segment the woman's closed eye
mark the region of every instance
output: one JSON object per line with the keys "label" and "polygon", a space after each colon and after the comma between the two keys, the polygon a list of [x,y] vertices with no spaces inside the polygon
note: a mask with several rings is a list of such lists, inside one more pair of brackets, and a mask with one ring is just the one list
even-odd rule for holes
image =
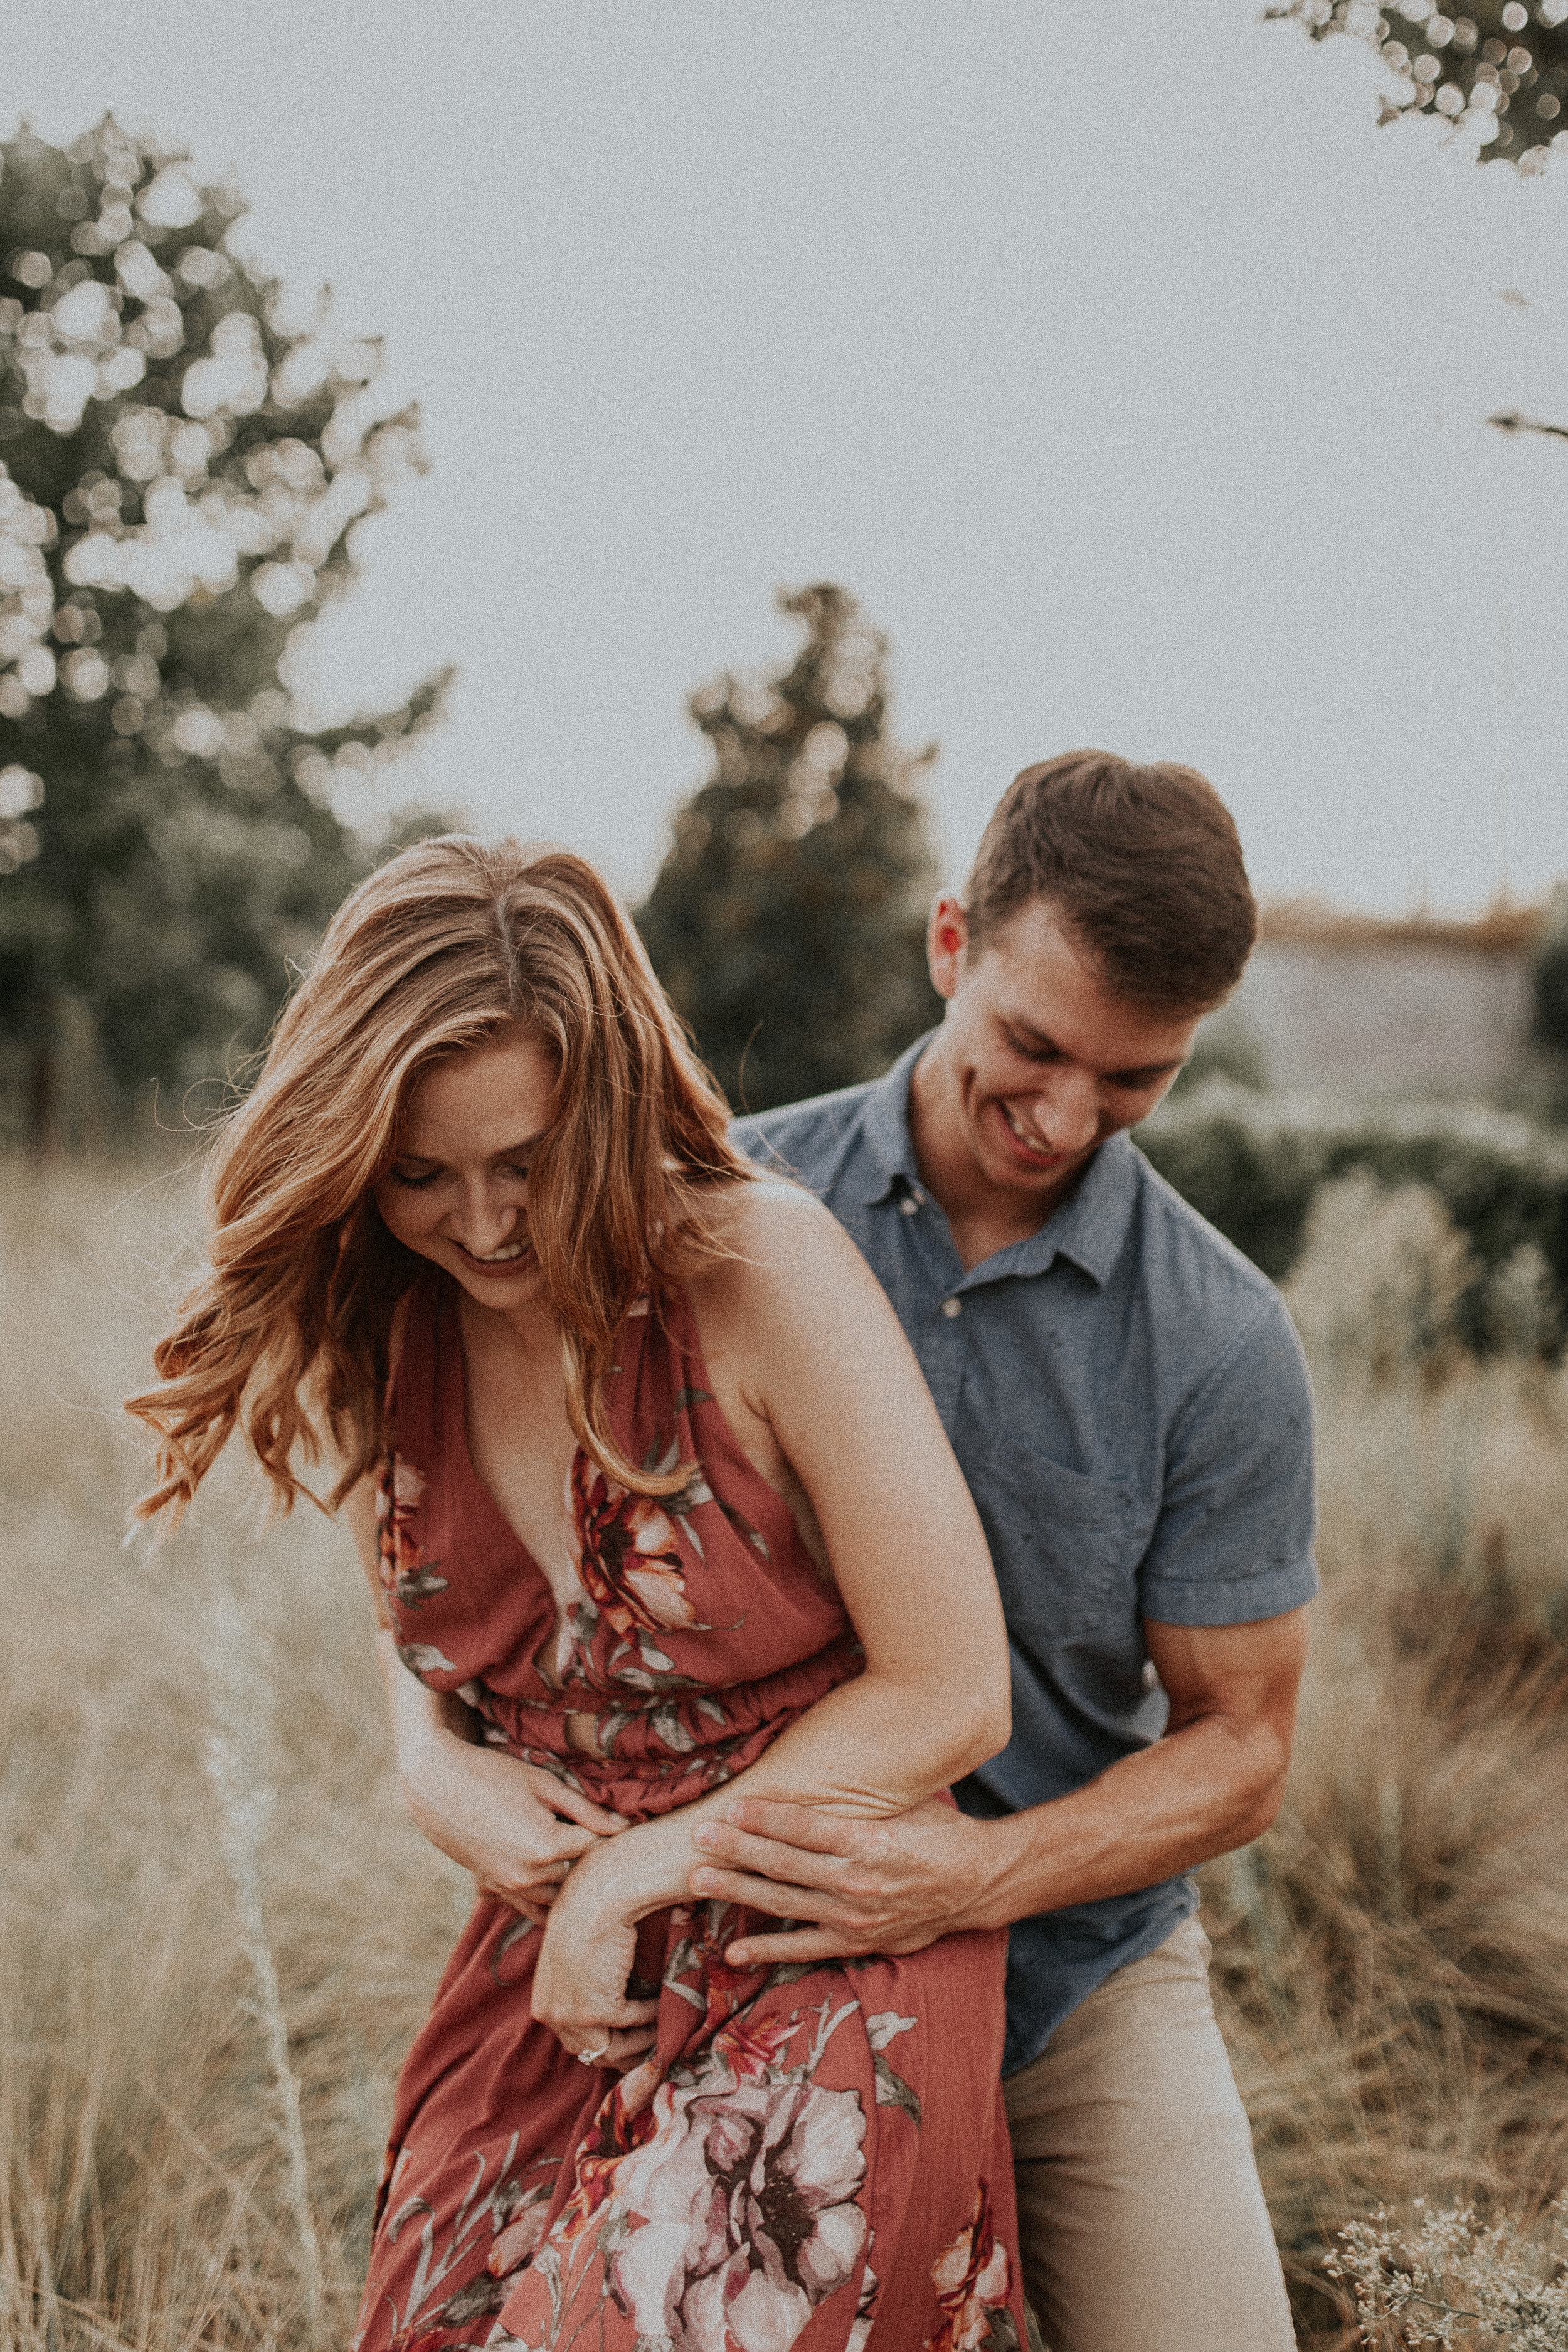
{"label": "woman's closed eye", "polygon": [[[424,1190],[434,1184],[447,1171],[438,1167],[416,1175],[403,1172],[395,1166],[387,1170],[389,1180],[403,1189]],[[527,1166],[510,1165],[497,1170],[499,1175],[510,1177],[524,1184],[528,1181],[529,1171]]]}

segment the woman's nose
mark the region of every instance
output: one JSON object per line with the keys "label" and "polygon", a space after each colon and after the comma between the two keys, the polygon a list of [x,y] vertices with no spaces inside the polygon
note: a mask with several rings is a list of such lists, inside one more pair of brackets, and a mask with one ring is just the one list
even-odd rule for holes
{"label": "woman's nose", "polygon": [[487,1255],[511,1238],[520,1214],[517,1203],[494,1198],[486,1190],[476,1188],[466,1192],[453,1217],[454,1236],[477,1255]]}

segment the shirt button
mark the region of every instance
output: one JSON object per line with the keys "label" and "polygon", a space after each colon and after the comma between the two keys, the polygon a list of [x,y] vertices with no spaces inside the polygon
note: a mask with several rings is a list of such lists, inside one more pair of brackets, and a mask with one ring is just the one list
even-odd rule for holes
{"label": "shirt button", "polygon": [[958,1317],[963,1311],[962,1302],[958,1297],[950,1297],[942,1303],[941,1312],[945,1317],[951,1319]]}
{"label": "shirt button", "polygon": [[918,1213],[919,1202],[912,1196],[906,1196],[900,1202],[901,1213],[907,1216],[912,1216]]}

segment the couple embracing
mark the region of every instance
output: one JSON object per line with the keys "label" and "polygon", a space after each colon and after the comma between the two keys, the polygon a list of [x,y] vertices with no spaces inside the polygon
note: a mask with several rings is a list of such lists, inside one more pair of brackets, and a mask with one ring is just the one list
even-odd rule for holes
{"label": "couple embracing", "polygon": [[132,1402],[161,1440],[148,1515],[175,1517],[237,1425],[282,1501],[323,1449],[370,1580],[404,1797],[424,1832],[474,1874],[479,1896],[402,2073],[357,2336],[360,2352],[1283,2352],[1294,2340],[1247,2131],[1211,2007],[1191,1866],[1257,1836],[1279,1801],[1313,1590],[1310,1391],[1278,1295],[1155,1176],[1129,1138],[1182,1068],[1199,1019],[1237,983],[1257,925],[1235,825],[1194,772],[1081,752],[1023,772],[994,814],[967,887],[932,909],[929,959],[946,1019],[877,1083],[732,1125],[609,890],[575,856],[448,836],[393,856],[342,907],[208,1164],[211,1268],[157,1353],[160,1383]]}

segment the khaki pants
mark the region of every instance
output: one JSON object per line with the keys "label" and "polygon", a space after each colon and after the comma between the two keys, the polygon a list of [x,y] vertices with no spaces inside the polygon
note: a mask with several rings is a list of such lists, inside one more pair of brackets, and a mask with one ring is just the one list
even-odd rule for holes
{"label": "khaki pants", "polygon": [[1210,1947],[1195,1918],[1183,1923],[1154,1953],[1117,1971],[1057,2030],[1042,2057],[1004,2084],[1014,2149],[1026,2292],[1050,2352],[1292,2352],[1296,2340],[1246,2117],[1213,2011],[1206,1975]]}

